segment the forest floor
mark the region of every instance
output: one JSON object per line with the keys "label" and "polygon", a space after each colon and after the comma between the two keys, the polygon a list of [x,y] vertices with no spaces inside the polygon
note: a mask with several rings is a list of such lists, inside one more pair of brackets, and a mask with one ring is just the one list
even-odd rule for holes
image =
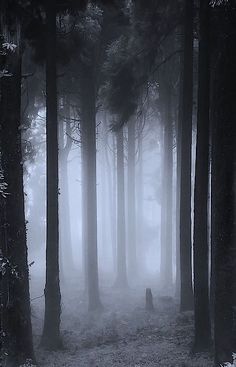
{"label": "forest floor", "polygon": [[64,349],[56,352],[47,352],[38,347],[42,330],[44,298],[40,296],[42,292],[42,283],[33,279],[32,304],[33,330],[35,342],[36,355],[39,366],[52,367],[135,367],[145,366],[150,367],[158,366],[165,367],[208,367],[212,365],[211,355],[203,354],[194,356],[190,354],[193,331],[193,313],[179,313],[178,308],[173,299],[159,296],[153,289],[153,297],[155,309],[152,313],[145,310],[145,289],[128,289],[124,292],[109,288],[101,288],[101,294],[104,310],[98,313],[87,313],[83,292],[70,282],[70,286],[64,287],[62,291],[62,332]]}

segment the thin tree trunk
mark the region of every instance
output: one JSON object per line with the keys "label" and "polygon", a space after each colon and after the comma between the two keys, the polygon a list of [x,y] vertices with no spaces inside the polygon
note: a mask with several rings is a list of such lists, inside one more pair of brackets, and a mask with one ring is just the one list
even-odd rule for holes
{"label": "thin tree trunk", "polygon": [[193,92],[193,0],[185,0],[184,32],[183,81],[183,110],[181,124],[181,172],[180,195],[180,260],[181,282],[180,307],[181,311],[191,310],[193,306],[192,275],[191,236],[191,156],[192,134],[192,114]]}
{"label": "thin tree trunk", "polygon": [[199,54],[198,99],[197,134],[196,160],[195,183],[194,208],[194,241],[193,245],[194,263],[194,313],[195,327],[194,350],[199,352],[208,349],[211,344],[210,309],[209,304],[209,254],[208,231],[208,179],[209,175],[208,171],[209,167],[209,57],[208,53],[209,47],[209,4],[204,0],[200,0],[200,33]]}
{"label": "thin tree trunk", "polygon": [[[115,147],[114,134],[112,135],[113,141],[112,139],[113,144],[112,149],[113,150],[112,155],[112,160],[110,163],[108,147],[109,143],[108,126],[106,119],[106,114],[105,116],[106,136],[105,157],[106,155],[107,168],[108,172],[107,173],[108,195],[109,199],[109,210],[110,232],[110,236],[112,244],[113,267],[115,274],[116,272],[116,262],[117,264],[116,257],[116,178],[115,167],[116,163],[115,154]],[[114,155],[114,160],[113,158]]]}
{"label": "thin tree trunk", "polygon": [[166,132],[165,130],[165,126],[163,126],[162,129],[162,158],[161,163],[162,161],[161,168],[161,238],[160,255],[161,253],[160,262],[160,275],[161,285],[165,288],[164,283],[165,285],[165,275],[166,253],[166,201],[166,197],[167,199],[166,190],[166,161],[165,136]]}
{"label": "thin tree trunk", "polygon": [[115,285],[122,288],[127,286],[128,282],[127,281],[126,254],[126,246],[125,223],[125,199],[124,176],[124,156],[123,133],[122,127],[116,134],[117,142],[117,276]]}
{"label": "thin tree trunk", "polygon": [[86,138],[85,134],[84,123],[82,122],[80,126],[81,132],[81,182],[82,188],[81,186],[82,200],[82,214],[81,212],[82,218],[82,264],[83,268],[84,284],[84,288],[85,292],[87,292],[88,286],[88,280],[87,259],[87,248],[86,250],[87,244],[87,213],[86,215],[87,207],[86,199],[87,197],[87,186],[86,165],[86,151],[85,142]]}
{"label": "thin tree trunk", "polygon": [[7,184],[7,190],[8,194],[4,200],[2,198],[4,211],[1,218],[1,239],[5,242],[1,246],[2,255],[9,260],[9,266],[5,275],[2,274],[4,291],[8,293],[4,295],[3,314],[6,320],[1,320],[6,334],[6,340],[5,345],[7,354],[4,363],[5,366],[18,366],[25,363],[27,360],[34,360],[32,336],[31,317],[29,286],[29,279],[27,257],[27,248],[24,201],[23,174],[21,139],[21,60],[20,31],[20,26],[15,24],[17,39],[12,41],[17,45],[17,49],[14,55],[10,55],[7,61],[8,70],[12,75],[1,80],[1,104],[0,129],[1,151],[1,165],[4,175],[4,179]]}
{"label": "thin tree trunk", "polygon": [[127,199],[128,203],[127,213],[128,217],[127,219],[128,243],[128,269],[131,279],[135,279],[137,270],[137,264],[136,241],[136,212],[135,189],[135,120],[131,119],[128,123],[128,183],[127,181],[128,187],[128,195]]}
{"label": "thin tree trunk", "polygon": [[172,263],[173,253],[173,248],[172,243],[173,237],[172,232],[173,234],[173,219],[172,215],[173,211],[173,196],[172,192],[173,182],[173,128],[171,112],[171,94],[169,85],[166,96],[166,118],[165,125],[164,148],[166,151],[165,155],[166,171],[166,185],[165,189],[166,199],[166,209],[165,232],[165,241],[166,239],[165,248],[166,253],[165,262],[165,268],[164,270],[165,274],[164,278],[166,291],[170,291],[173,284],[173,268]]}
{"label": "thin tree trunk", "polygon": [[176,135],[176,193],[176,284],[175,295],[177,299],[180,299],[181,280],[180,269],[180,195],[181,173],[181,135],[182,127],[181,125],[182,121],[183,99],[183,77],[182,62],[182,58],[180,55],[180,65],[181,69],[180,71],[179,92],[178,111]]}
{"label": "thin tree trunk", "polygon": [[59,178],[60,190],[59,204],[60,214],[60,236],[59,240],[60,244],[60,249],[61,257],[60,262],[62,269],[62,273],[64,277],[66,273],[72,273],[74,269],[74,265],[72,249],[71,227],[70,224],[70,211],[69,188],[68,165],[68,159],[69,155],[72,145],[70,119],[70,110],[69,101],[66,97],[64,100],[64,107],[62,111],[64,116],[60,122],[59,138],[60,168],[60,180]]}
{"label": "thin tree trunk", "polygon": [[161,219],[161,277],[162,287],[164,292],[170,292],[173,282],[173,266],[172,262],[173,250],[172,246],[173,234],[172,236],[173,231],[172,227],[173,221],[173,195],[172,191],[173,185],[173,130],[171,104],[171,89],[166,75],[163,79],[160,79],[161,85],[162,98],[163,110],[162,114],[163,122],[163,142],[162,173],[162,184]]}
{"label": "thin tree trunk", "polygon": [[47,157],[47,219],[46,258],[46,281],[44,293],[45,293],[45,307],[44,324],[41,345],[50,350],[55,350],[61,347],[60,328],[61,299],[59,277],[59,229],[58,206],[58,132],[57,109],[57,87],[56,64],[56,54],[55,50],[56,40],[56,1],[52,0],[46,8],[47,42],[46,75],[46,135]]}
{"label": "thin tree trunk", "polygon": [[144,208],[143,210],[144,204],[144,194],[143,171],[143,136],[142,132],[139,132],[138,141],[139,160],[138,164],[137,175],[137,182],[136,186],[137,190],[136,198],[137,216],[137,221],[136,230],[137,236],[137,261],[138,267],[140,270],[142,269],[144,264],[143,262],[144,258],[143,247],[144,246],[143,239],[143,235],[144,235],[143,231],[144,213],[143,214]]}

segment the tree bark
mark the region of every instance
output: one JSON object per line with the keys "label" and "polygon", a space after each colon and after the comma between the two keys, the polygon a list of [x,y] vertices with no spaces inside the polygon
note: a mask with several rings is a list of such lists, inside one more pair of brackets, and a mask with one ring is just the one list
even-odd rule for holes
{"label": "tree bark", "polygon": [[209,158],[209,52],[209,4],[204,0],[200,0],[200,31],[199,54],[198,97],[197,134],[196,160],[195,181],[194,210],[194,241],[193,245],[194,265],[194,315],[195,327],[194,350],[198,352],[209,349],[211,342],[210,312],[209,301],[209,254],[208,231],[208,200]]}
{"label": "tree bark", "polygon": [[46,71],[46,140],[47,160],[46,164],[47,176],[47,217],[46,240],[46,281],[44,293],[45,295],[45,307],[44,324],[41,345],[46,348],[51,350],[55,350],[61,347],[60,326],[61,300],[59,274],[59,229],[58,206],[58,130],[57,107],[57,91],[56,58],[55,45],[56,47],[56,1],[54,0],[47,4],[46,9],[47,42]]}
{"label": "tree bark", "polygon": [[17,45],[17,49],[14,54],[9,56],[7,60],[7,66],[8,70],[12,75],[8,77],[1,79],[1,106],[0,129],[1,159],[1,168],[3,169],[4,179],[7,184],[7,197],[0,200],[3,201],[3,211],[1,214],[1,238],[4,242],[1,245],[2,256],[9,260],[9,264],[8,269],[5,275],[2,274],[3,290],[8,293],[4,295],[3,312],[4,320],[1,320],[6,334],[4,347],[6,348],[7,356],[4,365],[9,366],[18,366],[25,363],[27,359],[34,360],[32,336],[31,317],[29,286],[29,279],[27,257],[27,249],[25,215],[24,202],[23,173],[21,139],[21,67],[20,24],[12,26],[16,28],[15,33],[17,36],[13,42]]}
{"label": "tree bark", "polygon": [[181,282],[180,307],[181,311],[191,310],[193,306],[192,275],[191,238],[191,156],[192,134],[192,114],[193,92],[193,0],[185,0],[184,33],[183,79],[183,110],[181,124],[181,172],[180,195],[180,262]]}
{"label": "tree bark", "polygon": [[212,187],[213,205],[212,219],[213,223],[213,237],[215,244],[214,248],[215,292],[214,327],[215,347],[215,363],[217,367],[224,362],[232,362],[232,354],[235,350],[236,346],[235,337],[235,303],[236,286],[235,281],[236,253],[235,192],[236,152],[235,148],[236,144],[236,106],[235,102],[236,98],[236,71],[235,67],[236,61],[236,52],[235,45],[236,39],[235,32],[236,12],[235,3],[229,0],[227,4],[223,5],[217,9],[217,42],[219,46],[214,70],[213,111],[214,124],[213,129]]}

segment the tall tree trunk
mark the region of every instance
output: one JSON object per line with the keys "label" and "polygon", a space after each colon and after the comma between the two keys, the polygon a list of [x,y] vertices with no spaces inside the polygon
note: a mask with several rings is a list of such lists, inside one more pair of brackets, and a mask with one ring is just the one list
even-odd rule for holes
{"label": "tall tree trunk", "polygon": [[180,271],[180,194],[181,172],[181,135],[182,127],[181,125],[182,121],[183,99],[183,69],[182,54],[180,57],[180,68],[181,68],[180,72],[179,91],[178,106],[176,136],[176,276],[175,293],[176,299],[180,299],[181,280]]}
{"label": "tall tree trunk", "polygon": [[196,158],[195,184],[194,205],[194,241],[193,245],[194,263],[194,311],[195,328],[194,351],[202,351],[208,349],[211,343],[210,311],[209,302],[209,255],[208,232],[208,204],[209,150],[209,56],[208,52],[209,48],[209,4],[204,0],[200,0],[200,31],[199,54],[198,98],[197,135]]}
{"label": "tall tree trunk", "polygon": [[183,82],[183,107],[181,125],[181,172],[180,195],[180,252],[181,292],[180,307],[181,311],[191,310],[193,306],[192,275],[191,236],[191,156],[192,134],[192,114],[193,92],[193,0],[185,0],[184,31]]}
{"label": "tall tree trunk", "polygon": [[173,129],[172,118],[171,89],[166,75],[165,77],[160,79],[161,84],[161,88],[163,108],[162,116],[163,118],[163,146],[162,169],[162,191],[161,214],[161,278],[163,290],[166,292],[170,292],[173,281],[173,267],[172,262],[173,250],[172,246],[173,234],[172,236],[173,231],[172,227],[173,221],[173,196],[172,192],[173,184]]}
{"label": "tall tree trunk", "polygon": [[137,264],[136,241],[136,212],[135,189],[135,145],[135,120],[131,118],[128,124],[128,193],[127,202],[128,206],[127,211],[128,219],[127,217],[128,243],[128,270],[130,277],[134,280],[136,276],[137,268]]}
{"label": "tall tree trunk", "polygon": [[123,132],[122,128],[116,133],[117,143],[117,276],[115,285],[118,287],[127,287],[128,282],[127,281],[126,254],[126,245],[125,222],[125,199],[124,176],[124,155]]}
{"label": "tall tree trunk", "polygon": [[108,172],[107,173],[107,177],[109,204],[109,210],[110,228],[110,232],[112,244],[111,243],[112,247],[113,267],[115,274],[116,272],[116,262],[117,264],[116,257],[116,172],[115,165],[116,167],[115,148],[115,138],[113,133],[112,138],[112,159],[110,163],[109,155],[109,151],[108,147],[109,143],[108,124],[107,125],[106,114],[105,116],[106,136],[105,157],[106,155],[107,168]]}
{"label": "tall tree trunk", "polygon": [[85,198],[84,204],[85,226],[86,233],[85,237],[86,245],[86,263],[87,279],[88,305],[89,310],[95,310],[102,307],[100,300],[99,290],[98,271],[97,237],[97,189],[96,185],[97,181],[96,176],[96,100],[95,79],[93,73],[90,69],[84,68],[84,74],[81,92],[81,108],[82,124],[81,128],[83,149],[82,147],[83,157],[83,172],[84,180],[83,184],[86,184],[86,188],[83,187]]}
{"label": "tall tree trunk", "polygon": [[[143,135],[142,131],[140,131],[138,137],[138,146],[139,156],[137,174],[137,181],[136,188],[137,188],[136,192],[137,192],[136,196],[137,218],[136,232],[137,240],[137,262],[139,270],[142,271],[144,264],[144,251],[143,253],[144,247],[143,249],[144,243],[143,239],[144,233],[143,233],[144,211],[144,194],[143,171]],[[144,118],[145,120],[145,115]]]}
{"label": "tall tree trunk", "polygon": [[86,164],[86,150],[85,141],[86,139],[84,125],[83,120],[80,126],[81,148],[81,184],[82,204],[81,209],[82,209],[81,213],[82,219],[82,262],[84,281],[84,289],[86,293],[88,289],[88,281],[87,258],[87,213],[86,215],[87,207],[86,199],[87,197],[87,187]]}
{"label": "tall tree trunk", "polygon": [[45,293],[45,307],[44,324],[41,345],[48,349],[54,350],[61,347],[60,328],[61,299],[59,277],[59,229],[58,206],[58,133],[57,110],[57,91],[56,58],[55,46],[56,44],[56,1],[52,0],[46,7],[47,43],[46,72],[46,136],[47,158],[46,166],[47,174],[47,209],[46,264],[46,281],[44,293]]}
{"label": "tall tree trunk", "polygon": [[235,1],[229,1],[217,9],[217,40],[219,47],[216,62],[214,80],[213,119],[214,117],[213,144],[212,178],[213,212],[212,212],[215,261],[214,267],[215,273],[215,307],[214,314],[215,358],[215,362],[217,366],[227,361],[232,361],[232,354],[235,350],[236,346],[235,337],[235,308],[236,304],[235,300],[236,288],[235,280],[236,254],[235,189],[236,182],[235,178],[236,166],[236,106],[235,102],[236,98],[236,51],[235,47],[236,39],[235,31],[236,17]]}
{"label": "tall tree trunk", "polygon": [[162,150],[161,161],[161,231],[160,258],[160,277],[162,288],[165,289],[165,274],[166,252],[166,197],[167,199],[166,190],[166,161],[165,134],[166,136],[165,126],[163,126],[162,129],[162,147],[161,152]]}
{"label": "tall tree trunk", "polygon": [[173,237],[172,233],[173,233],[173,196],[172,192],[173,182],[173,128],[171,112],[171,94],[169,86],[168,86],[166,98],[166,114],[164,142],[164,148],[166,151],[165,155],[166,171],[166,185],[165,189],[166,201],[166,209],[165,232],[165,241],[166,239],[165,248],[166,254],[165,261],[164,278],[166,291],[170,291],[173,284],[173,268],[172,264],[173,254],[172,241]]}
{"label": "tall tree trunk", "polygon": [[[32,336],[29,283],[27,256],[26,230],[25,219],[23,177],[21,138],[21,57],[20,34],[20,26],[14,23],[16,38],[13,42],[18,45],[15,53],[7,58],[7,69],[12,75],[8,77],[1,79],[1,98],[0,135],[1,157],[1,165],[4,175],[4,179],[7,184],[7,191],[8,195],[2,199],[4,212],[1,213],[1,240],[5,241],[1,245],[2,256],[9,260],[9,265],[4,265],[8,268],[5,276],[2,272],[4,292],[6,290],[3,314],[4,318],[2,325],[6,334],[6,361],[4,361],[4,366],[18,366],[25,363],[27,359],[34,359]],[[1,258],[1,266],[4,262]]]}
{"label": "tall tree trunk", "polygon": [[60,234],[59,238],[60,246],[60,264],[62,268],[61,271],[64,277],[67,273],[72,273],[74,269],[74,265],[72,249],[71,227],[70,224],[70,212],[69,189],[68,164],[68,159],[69,155],[72,145],[71,133],[70,110],[69,99],[64,97],[64,104],[62,112],[63,116],[60,122],[59,131],[59,140],[60,174],[59,183],[60,187],[59,206],[60,218],[59,222],[60,228]]}

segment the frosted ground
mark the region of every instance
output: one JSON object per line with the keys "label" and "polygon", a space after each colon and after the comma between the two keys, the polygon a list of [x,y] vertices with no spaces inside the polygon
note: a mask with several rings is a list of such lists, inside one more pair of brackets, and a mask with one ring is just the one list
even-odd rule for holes
{"label": "frosted ground", "polygon": [[128,367],[139,367],[143,366],[152,367],[189,367],[207,367],[212,366],[212,360],[210,355],[193,356],[190,354],[193,331],[193,318],[191,313],[179,314],[177,305],[172,299],[159,296],[157,291],[153,289],[155,312],[145,312],[145,288],[129,289],[122,293],[109,287],[101,289],[101,296],[105,310],[98,313],[87,313],[84,293],[80,290],[75,281],[67,283],[62,290],[62,333],[64,345],[64,349],[58,352],[45,352],[38,347],[42,328],[44,298],[40,297],[43,293],[43,282],[34,278],[30,281],[33,285],[32,300],[33,330],[35,342],[36,355],[39,366],[52,367]]}

